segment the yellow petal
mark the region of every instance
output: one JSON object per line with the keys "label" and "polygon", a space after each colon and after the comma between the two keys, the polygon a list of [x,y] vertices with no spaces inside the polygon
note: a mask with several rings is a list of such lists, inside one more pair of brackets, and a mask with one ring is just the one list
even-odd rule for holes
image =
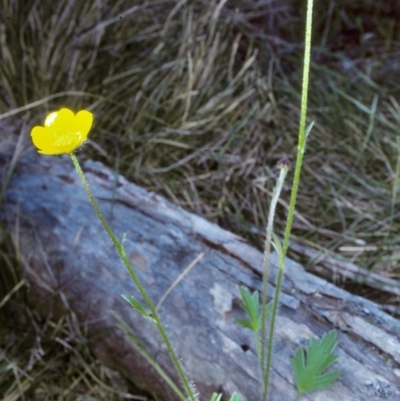
{"label": "yellow petal", "polygon": [[38,152],[45,154],[60,154],[65,153],[64,148],[70,149],[72,140],[69,135],[64,132],[56,132],[53,128],[37,126],[33,128],[31,134],[34,145],[41,150]]}
{"label": "yellow petal", "polygon": [[70,109],[63,108],[58,111],[48,114],[45,120],[44,127],[37,126],[33,128],[31,134],[34,145],[38,148],[40,153],[51,155],[61,154],[65,153],[70,154],[85,142],[93,121],[93,114],[83,109],[75,115]]}
{"label": "yellow petal", "polygon": [[47,155],[58,155],[66,153],[66,152],[60,150],[59,148],[47,147],[46,149],[42,150],[38,150],[39,153]]}
{"label": "yellow petal", "polygon": [[68,131],[72,132],[76,130],[75,116],[71,109],[63,108],[58,111],[50,113],[46,118],[45,123],[45,127],[51,128],[53,131],[58,132]]}
{"label": "yellow petal", "polygon": [[32,129],[31,134],[32,140],[34,144],[38,149],[42,149],[45,148],[48,143],[47,134],[46,136],[47,131],[46,128],[40,126],[36,126]]}
{"label": "yellow petal", "polygon": [[51,126],[53,124],[57,117],[58,112],[53,112],[49,114],[48,114],[45,120],[44,126],[47,127]]}
{"label": "yellow petal", "polygon": [[80,110],[76,115],[76,125],[77,129],[85,139],[86,139],[93,122],[93,114],[85,110]]}

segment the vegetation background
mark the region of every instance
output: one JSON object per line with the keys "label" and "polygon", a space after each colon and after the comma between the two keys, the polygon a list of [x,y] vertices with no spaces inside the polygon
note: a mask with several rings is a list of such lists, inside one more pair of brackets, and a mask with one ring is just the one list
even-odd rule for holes
{"label": "vegetation background", "polygon": [[[29,143],[30,127],[42,122],[46,113],[64,106],[77,109],[88,108],[95,113],[95,121],[89,142],[79,154],[103,162],[136,183],[160,194],[185,208],[243,236],[256,247],[262,248],[269,199],[278,171],[275,164],[284,156],[292,160],[296,152],[299,115],[305,11],[305,1],[207,0],[114,0],[60,1],[0,0],[0,119]],[[315,5],[308,119],[316,122],[307,144],[292,239],[294,243],[352,262],[384,277],[398,280],[400,275],[399,213],[400,139],[400,25],[397,17],[399,2],[363,0],[319,0]],[[29,292],[22,274],[18,253],[7,233],[2,232],[0,253],[0,398],[7,400],[116,400],[137,397],[141,395],[118,375],[94,359],[88,348],[89,339],[81,332],[72,312],[59,321],[40,318],[26,301]],[[345,281],[332,273],[325,277],[340,285],[386,305],[387,309],[398,315],[399,300],[391,294],[355,281]],[[289,176],[278,210],[275,231],[279,236],[284,228],[290,185]],[[321,274],[317,258],[306,258],[293,247],[290,256],[299,260],[309,269]]]}

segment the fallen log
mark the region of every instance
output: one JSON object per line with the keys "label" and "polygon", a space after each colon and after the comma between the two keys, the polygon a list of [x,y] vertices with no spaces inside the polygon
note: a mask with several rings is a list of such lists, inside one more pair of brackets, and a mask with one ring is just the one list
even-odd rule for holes
{"label": "fallen log", "polygon": [[[128,256],[153,301],[157,303],[189,265],[196,263],[162,300],[160,311],[174,346],[187,372],[203,399],[208,399],[213,391],[223,392],[226,398],[235,391],[242,395],[243,400],[255,401],[260,399],[260,379],[253,337],[234,322],[235,318],[243,317],[237,286],[244,285],[253,290],[261,290],[262,254],[239,237],[129,182],[100,163],[83,160],[82,166],[95,197],[118,238],[127,235],[124,244]],[[31,148],[20,157],[10,182],[0,212],[0,219],[17,242],[31,284],[32,298],[43,312],[62,313],[62,302],[67,302],[89,334],[93,336],[102,333],[92,345],[93,351],[104,363],[125,374],[139,386],[168,400],[176,399],[169,388],[120,331],[115,329],[115,312],[126,321],[153,358],[178,382],[171,363],[154,325],[132,309],[120,294],[139,296],[116,252],[91,207],[69,157],[50,157],[39,155]],[[340,358],[334,368],[344,372],[331,390],[305,395],[303,400],[400,400],[400,322],[383,311],[377,304],[351,294],[307,272],[297,262],[287,259],[280,311],[277,325],[270,397],[271,401],[292,400],[296,394],[289,360],[298,346],[334,328],[338,331]],[[10,148],[4,147],[0,151],[0,165],[3,172],[7,170],[11,157]],[[276,274],[276,256],[272,255],[269,295],[272,295]],[[60,294],[61,306],[55,301],[54,293]]]}

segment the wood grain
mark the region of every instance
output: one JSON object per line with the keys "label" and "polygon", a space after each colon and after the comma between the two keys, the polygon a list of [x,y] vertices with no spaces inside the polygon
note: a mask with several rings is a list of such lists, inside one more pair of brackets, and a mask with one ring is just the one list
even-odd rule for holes
{"label": "wood grain", "polygon": [[[243,316],[239,302],[237,286],[244,285],[253,290],[261,290],[262,254],[236,235],[181,208],[117,175],[100,163],[84,161],[82,166],[101,209],[119,239],[126,233],[125,249],[155,305],[184,270],[200,255],[204,254],[163,301],[160,311],[172,341],[187,372],[205,401],[213,391],[223,391],[226,396],[237,390],[247,401],[260,400],[260,379],[252,335],[235,325],[234,318]],[[153,324],[134,312],[120,294],[138,294],[116,252],[93,212],[69,157],[49,157],[37,155],[35,150],[29,148],[19,159],[0,210],[0,219],[17,241],[32,288],[32,302],[36,302],[43,313],[61,313],[66,304],[76,313],[82,325],[91,336],[97,336],[92,345],[94,352],[108,365],[122,372],[141,387],[161,395],[164,400],[174,399],[168,387],[115,327],[115,312],[126,321],[151,354],[172,377],[176,378],[167,354]],[[275,345],[270,401],[292,400],[295,394],[293,377],[289,361],[298,345],[305,344],[312,338],[336,327],[340,343],[337,352],[341,357],[334,367],[344,372],[333,389],[304,396],[304,400],[396,401],[400,399],[400,322],[379,309],[378,305],[340,289],[324,280],[307,273],[299,264],[287,259]],[[0,150],[0,165],[4,172],[12,156],[8,146]],[[277,257],[273,254],[269,296],[273,293]]]}

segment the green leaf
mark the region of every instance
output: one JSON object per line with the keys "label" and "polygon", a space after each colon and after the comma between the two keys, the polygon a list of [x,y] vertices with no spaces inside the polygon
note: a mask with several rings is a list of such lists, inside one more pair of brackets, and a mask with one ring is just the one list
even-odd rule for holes
{"label": "green leaf", "polygon": [[235,321],[237,323],[243,327],[251,330],[254,331],[254,329],[252,323],[248,320],[246,319],[236,318]]}
{"label": "green leaf", "polygon": [[266,316],[268,320],[270,318],[272,314],[273,304],[273,300],[271,300],[268,304],[267,302],[266,309]]}
{"label": "green leaf", "polygon": [[140,313],[145,317],[151,319],[154,323],[155,321],[152,317],[152,316],[145,308],[134,296],[122,295],[123,298],[130,303],[133,308]]}
{"label": "green leaf", "polygon": [[[222,394],[213,393],[212,397],[211,397],[210,401],[220,401],[222,398]],[[239,397],[235,392],[231,397],[229,401],[242,401],[241,397]]]}
{"label": "green leaf", "polygon": [[302,347],[297,348],[294,358],[291,359],[291,363],[294,373],[297,389],[300,394],[313,391],[332,387],[334,381],[341,375],[341,371],[335,371],[322,373],[340,357],[333,354],[333,352],[338,343],[336,337],[336,331],[333,330],[328,333],[325,333],[319,343],[315,338],[311,339],[310,344],[304,351]]}
{"label": "green leaf", "polygon": [[273,232],[272,231],[272,235],[273,239],[272,244],[275,250],[279,257],[282,257],[283,253],[283,250],[281,242],[278,236]]}
{"label": "green leaf", "polygon": [[213,393],[211,398],[210,401],[220,401],[222,397],[222,394],[214,393]]}
{"label": "green leaf", "polygon": [[242,307],[247,314],[249,319],[236,319],[236,322],[242,326],[256,332],[260,329],[261,325],[261,318],[259,315],[259,295],[257,291],[254,291],[252,295],[247,288],[242,286],[238,287],[241,297],[242,303]]}
{"label": "green leaf", "polygon": [[313,121],[307,126],[305,134],[306,140],[308,139],[308,135],[309,135],[315,123],[315,121]]}
{"label": "green leaf", "polygon": [[229,401],[242,401],[242,398],[238,395],[235,393],[233,393]]}
{"label": "green leaf", "polygon": [[127,237],[126,233],[123,233],[120,243],[121,247],[125,241]]}

